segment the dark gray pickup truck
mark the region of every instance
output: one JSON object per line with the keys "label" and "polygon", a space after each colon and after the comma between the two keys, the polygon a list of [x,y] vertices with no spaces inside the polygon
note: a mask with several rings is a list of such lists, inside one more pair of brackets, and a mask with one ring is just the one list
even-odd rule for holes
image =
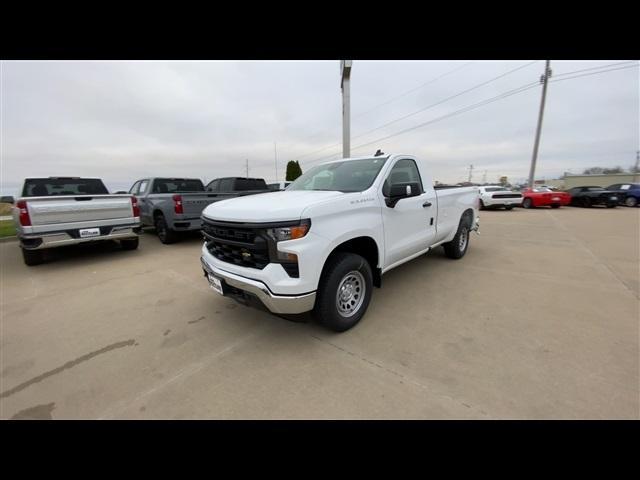
{"label": "dark gray pickup truck", "polygon": [[137,197],[140,210],[140,216],[143,226],[153,226],[161,242],[167,244],[173,243],[178,239],[179,232],[198,230],[202,228],[201,214],[205,207],[212,203],[222,200],[242,196],[269,192],[265,179],[234,177],[215,179],[205,187],[200,179],[186,178],[147,178],[136,181],[129,192]]}
{"label": "dark gray pickup truck", "polygon": [[260,178],[230,177],[220,178],[211,181],[206,188],[207,192],[215,194],[217,200],[222,200],[241,196],[265,193],[272,191],[267,185],[264,179]]}
{"label": "dark gray pickup truck", "polygon": [[154,226],[161,242],[167,244],[175,242],[178,238],[178,232],[197,230],[202,228],[201,213],[206,206],[218,200],[215,195],[206,192],[203,183],[200,179],[180,178],[147,178],[136,181],[128,192],[136,196],[140,210],[140,216],[143,226]]}

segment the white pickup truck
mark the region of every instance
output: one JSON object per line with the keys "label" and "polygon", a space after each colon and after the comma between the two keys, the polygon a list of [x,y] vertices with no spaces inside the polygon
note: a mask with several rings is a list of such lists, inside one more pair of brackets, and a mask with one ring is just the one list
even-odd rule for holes
{"label": "white pickup truck", "polygon": [[128,194],[110,194],[101,179],[73,177],[49,177],[47,178],[29,178],[25,180],[20,196],[14,203],[13,216],[25,264],[31,266],[41,263],[46,249],[87,242],[117,240],[125,251],[138,248],[138,233],[141,227],[139,210],[136,197]]}
{"label": "white pickup truck", "polygon": [[321,323],[334,331],[344,331],[354,326],[366,312],[374,286],[379,287],[384,273],[441,245],[449,258],[460,259],[468,249],[470,231],[478,229],[478,187],[435,189],[426,162],[411,155],[387,155],[374,157],[344,159],[315,166],[292,183],[286,190],[221,201],[207,207],[203,212],[203,232],[205,239],[201,253],[201,264],[211,287],[220,294],[232,297],[246,304],[257,297],[273,314],[297,314],[312,310]]}

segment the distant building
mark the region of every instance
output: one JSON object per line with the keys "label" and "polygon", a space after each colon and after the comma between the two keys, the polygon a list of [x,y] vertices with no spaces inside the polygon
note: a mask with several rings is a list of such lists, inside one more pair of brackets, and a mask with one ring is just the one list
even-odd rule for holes
{"label": "distant building", "polygon": [[560,189],[567,190],[579,186],[596,186],[607,187],[613,184],[622,183],[632,183],[640,181],[640,174],[625,173],[615,174],[572,174],[566,173],[561,179],[536,180],[534,183],[539,185],[542,184],[556,187]]}

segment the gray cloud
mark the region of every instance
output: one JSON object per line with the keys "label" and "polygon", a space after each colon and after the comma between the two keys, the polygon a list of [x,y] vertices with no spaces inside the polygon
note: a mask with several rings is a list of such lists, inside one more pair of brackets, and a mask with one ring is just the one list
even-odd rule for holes
{"label": "gray cloud", "polygon": [[[102,177],[112,189],[128,188],[137,178],[148,175],[182,175],[210,179],[220,176],[244,174],[245,159],[249,159],[250,175],[274,179],[274,141],[278,146],[279,174],[282,178],[287,160],[300,158],[303,170],[322,159],[340,156],[341,146],[307,155],[328,145],[341,143],[341,105],[338,61],[236,62],[1,62],[1,184],[3,193],[15,194],[20,181],[29,176],[74,175]],[[638,68],[550,83],[538,165],[539,176],[548,178],[595,165],[628,167],[633,164],[640,140]],[[514,179],[527,177],[540,97],[540,87],[353,151],[353,156],[372,154],[378,147],[387,152],[413,153],[430,160],[436,180],[457,181],[466,178],[468,164],[473,164],[477,181],[486,170],[488,181],[505,174]],[[468,62],[391,62],[355,61],[352,73],[352,136],[357,136],[380,125],[441,100],[528,62],[476,61],[393,102],[359,116],[382,103]],[[367,135],[352,140],[353,147],[430,120],[539,79],[544,62],[537,62],[497,81]],[[585,62],[552,61],[554,79],[563,73],[615,62]]]}

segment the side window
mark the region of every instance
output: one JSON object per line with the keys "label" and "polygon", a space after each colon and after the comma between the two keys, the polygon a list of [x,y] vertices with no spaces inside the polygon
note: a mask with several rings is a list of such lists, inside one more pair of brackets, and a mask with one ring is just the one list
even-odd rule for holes
{"label": "side window", "polygon": [[226,179],[222,179],[220,182],[220,192],[231,192],[233,188],[233,178],[228,178]]}
{"label": "side window", "polygon": [[417,166],[414,160],[410,159],[401,159],[395,163],[383,185],[383,195],[389,196],[390,187],[395,184],[414,183],[419,183],[420,192],[423,193],[424,191],[423,187]]}
{"label": "side window", "polygon": [[140,181],[136,181],[138,182],[135,182],[129,191],[130,194],[134,194],[134,195],[138,193],[138,189],[140,184]]}
{"label": "side window", "polygon": [[149,181],[148,180],[144,180],[140,182],[138,193],[140,194],[144,194],[146,192]]}
{"label": "side window", "polygon": [[220,180],[215,180],[209,183],[208,190],[212,192],[218,192],[219,190],[219,188]]}
{"label": "side window", "polygon": [[615,189],[627,190],[631,189],[631,185],[627,184],[626,184],[621,186],[619,186]]}

